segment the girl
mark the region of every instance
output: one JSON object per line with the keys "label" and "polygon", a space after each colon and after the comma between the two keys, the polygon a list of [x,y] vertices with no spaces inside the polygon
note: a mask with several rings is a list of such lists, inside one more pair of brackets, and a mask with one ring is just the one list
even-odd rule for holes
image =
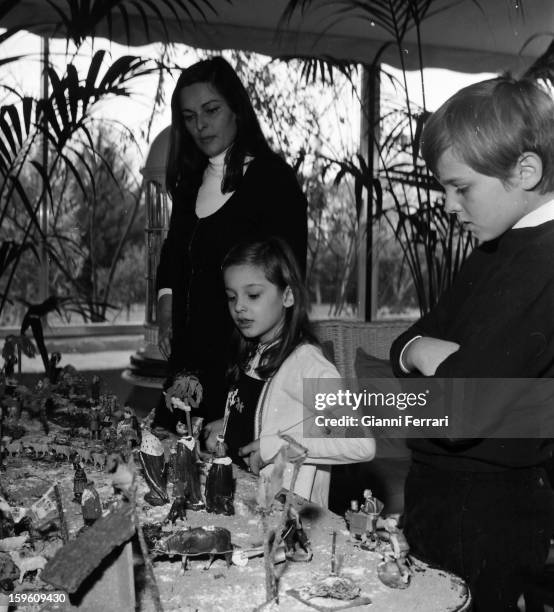
{"label": "girl", "polygon": [[[231,390],[228,396],[225,418],[207,425],[208,448],[214,447],[216,434],[223,432],[231,456],[236,462],[241,457],[253,473],[272,471],[271,463],[285,442],[278,434],[285,433],[308,449],[308,456],[299,473],[295,487],[296,493],[325,507],[328,501],[330,464],[349,463],[372,460],[375,452],[374,440],[370,438],[304,438],[305,415],[303,397],[305,379],[331,379],[335,391],[340,383],[340,373],[322,354],[308,320],[306,295],[297,264],[287,244],[277,237],[265,241],[247,242],[232,249],[225,258],[222,267],[230,314],[237,329],[234,364],[230,369]],[[285,471],[284,487],[289,486],[293,467],[289,462]]]}

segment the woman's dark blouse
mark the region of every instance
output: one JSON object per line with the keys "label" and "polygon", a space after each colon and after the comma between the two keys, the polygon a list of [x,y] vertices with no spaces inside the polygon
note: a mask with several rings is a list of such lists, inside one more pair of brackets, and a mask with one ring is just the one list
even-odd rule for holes
{"label": "woman's dark blouse", "polygon": [[301,266],[305,270],[307,243],[307,203],[291,167],[277,155],[271,154],[252,159],[238,188],[220,209],[207,217],[198,219],[195,210],[198,188],[178,187],[174,198],[169,231],[161,252],[157,275],[157,288],[171,288],[173,295],[173,336],[170,369],[173,373],[185,368],[199,373],[205,392],[205,415],[208,419],[222,417],[226,393],[225,372],[228,360],[228,347],[233,326],[228,311],[221,271],[221,265],[224,257],[231,247],[245,240],[279,236],[288,242]]}

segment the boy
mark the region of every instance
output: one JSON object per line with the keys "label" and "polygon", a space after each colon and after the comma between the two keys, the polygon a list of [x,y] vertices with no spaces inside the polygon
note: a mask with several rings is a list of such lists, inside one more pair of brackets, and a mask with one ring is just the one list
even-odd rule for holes
{"label": "boy", "polygon": [[[422,151],[425,161],[445,188],[446,207],[480,242],[464,265],[450,291],[441,297],[437,306],[395,341],[390,352],[396,376],[419,375],[446,378],[537,378],[554,376],[554,102],[535,82],[502,77],[467,86],[447,101],[429,120],[424,129]],[[524,576],[542,571],[554,525],[554,495],[542,466],[552,451],[548,439],[476,439],[457,442],[445,440],[411,439],[412,462],[405,489],[405,531],[413,554],[462,576],[472,589],[476,612],[517,610],[517,601],[524,588]]]}

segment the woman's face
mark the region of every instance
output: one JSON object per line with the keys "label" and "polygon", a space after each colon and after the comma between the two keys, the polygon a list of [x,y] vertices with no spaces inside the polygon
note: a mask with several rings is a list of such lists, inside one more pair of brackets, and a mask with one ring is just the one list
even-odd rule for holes
{"label": "woman's face", "polygon": [[179,102],[185,128],[191,136],[198,147],[206,156],[211,157],[217,156],[228,148],[235,139],[237,131],[236,116],[223,96],[209,83],[196,83],[185,87],[179,93]]}

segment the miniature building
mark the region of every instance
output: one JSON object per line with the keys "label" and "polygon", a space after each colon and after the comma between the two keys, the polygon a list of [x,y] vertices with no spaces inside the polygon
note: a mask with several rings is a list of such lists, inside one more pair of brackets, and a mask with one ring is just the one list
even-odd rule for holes
{"label": "miniature building", "polygon": [[69,593],[71,603],[69,609],[77,609],[83,612],[93,612],[100,609],[117,609],[123,612],[132,612],[135,608],[135,599],[131,545],[129,541],[135,533],[135,527],[133,519],[133,509],[128,503],[97,521],[76,539],[69,542],[49,561],[41,575],[42,580]]}

